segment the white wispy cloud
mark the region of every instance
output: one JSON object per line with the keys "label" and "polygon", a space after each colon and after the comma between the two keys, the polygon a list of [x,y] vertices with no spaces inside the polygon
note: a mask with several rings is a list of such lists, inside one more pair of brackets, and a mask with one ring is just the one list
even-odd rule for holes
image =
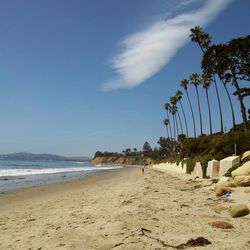
{"label": "white wispy cloud", "polygon": [[[188,36],[191,28],[197,25],[204,26],[206,25],[216,18],[218,14],[224,10],[233,0],[206,0],[204,6],[196,10],[190,11],[186,13],[180,14],[170,19],[156,22],[144,30],[133,34],[129,36],[122,41],[122,50],[120,54],[116,55],[112,62],[111,66],[115,73],[115,77],[111,80],[104,83],[101,89],[108,91],[123,88],[132,88],[139,85],[162,69],[163,66],[167,64],[180,48],[184,46],[189,40]],[[182,1],[186,4],[194,2],[195,1]]]}

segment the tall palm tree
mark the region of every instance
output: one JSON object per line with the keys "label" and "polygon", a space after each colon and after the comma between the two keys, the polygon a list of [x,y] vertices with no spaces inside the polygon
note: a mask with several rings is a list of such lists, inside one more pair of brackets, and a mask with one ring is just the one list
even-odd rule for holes
{"label": "tall palm tree", "polygon": [[170,117],[169,119],[170,106],[172,106],[168,103],[165,104],[165,109],[167,112],[167,118],[169,121],[169,127],[171,139],[173,138],[172,130],[171,126]]}
{"label": "tall palm tree", "polygon": [[209,99],[208,92],[208,90],[211,84],[211,79],[208,75],[204,74],[203,73],[201,77],[202,81],[203,87],[205,90],[207,102],[209,114],[209,118],[210,130],[210,134],[212,134],[212,126],[211,111]]}
{"label": "tall palm tree", "polygon": [[202,27],[198,26],[194,26],[196,27],[190,29],[191,33],[189,37],[190,37],[192,42],[198,43],[199,46],[203,53],[204,53],[206,49],[208,49],[211,43],[211,38],[209,34],[203,31]]}
{"label": "tall palm tree", "polygon": [[185,90],[185,94],[186,93],[190,108],[192,116],[193,124],[194,136],[196,139],[196,127],[195,122],[193,109],[191,103],[188,92],[187,87],[189,83],[189,80],[185,79],[184,78],[181,82],[181,87]]}
{"label": "tall palm tree", "polygon": [[200,104],[200,100],[199,96],[198,87],[201,83],[200,75],[196,73],[193,73],[190,77],[190,81],[189,79],[190,84],[194,85],[195,89],[196,89],[197,101],[199,113],[200,121],[200,126],[201,136],[203,133],[202,118]]}
{"label": "tall palm tree", "polygon": [[167,135],[169,139],[169,131],[168,127],[169,123],[169,119],[166,118],[166,120],[165,118],[163,122],[166,127]]}
{"label": "tall palm tree", "polygon": [[189,137],[188,132],[187,122],[186,117],[182,103],[181,98],[182,100],[182,93],[179,89],[176,93],[177,102],[179,102],[181,107],[182,112],[184,119],[186,130],[187,138]]}
{"label": "tall palm tree", "polygon": [[176,96],[172,96],[170,99],[170,103],[171,103],[175,110],[175,114],[176,113],[178,117],[181,130],[182,135],[183,133],[182,121],[181,121],[177,106],[176,107],[177,101],[177,97]]}
{"label": "tall palm tree", "polygon": [[[211,38],[209,34],[203,31],[203,29],[199,26],[195,26],[195,27],[190,29],[191,33],[190,35],[191,41],[197,43],[203,53],[203,55],[210,46],[211,42]],[[221,105],[218,88],[216,79],[214,73],[212,77],[215,85],[215,87],[217,99],[219,109],[220,117],[221,133],[223,133],[223,119]]]}

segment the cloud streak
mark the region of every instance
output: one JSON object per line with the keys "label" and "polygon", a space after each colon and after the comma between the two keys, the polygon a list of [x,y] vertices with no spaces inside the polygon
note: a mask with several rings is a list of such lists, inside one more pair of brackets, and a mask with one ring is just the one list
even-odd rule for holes
{"label": "cloud streak", "polygon": [[205,26],[217,17],[219,13],[223,11],[233,0],[207,0],[204,6],[199,9],[178,15],[170,19],[156,22],[144,30],[133,34],[129,36],[122,41],[122,50],[113,60],[111,66],[115,73],[115,77],[102,85],[102,90],[109,91],[124,88],[133,88],[141,84],[146,80],[154,75],[166,65],[177,52],[182,47],[189,41],[189,33],[191,28],[197,25]]}

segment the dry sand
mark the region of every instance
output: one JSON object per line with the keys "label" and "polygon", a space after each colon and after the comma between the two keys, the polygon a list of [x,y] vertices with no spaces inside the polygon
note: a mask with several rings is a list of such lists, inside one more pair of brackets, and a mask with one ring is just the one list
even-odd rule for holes
{"label": "dry sand", "polygon": [[[186,242],[191,238],[202,236],[208,239],[213,244],[193,249],[250,249],[249,237],[250,225],[250,216],[232,219],[227,211],[222,208],[235,204],[234,200],[227,201],[223,198],[216,198],[214,194],[209,188],[210,181],[190,180],[191,176],[159,172],[147,169],[143,176],[139,168],[131,168],[129,169],[105,173],[79,180],[33,188],[20,190],[0,195],[0,249],[118,249],[174,249],[166,245],[175,246]],[[219,220],[231,223],[235,227],[232,229],[224,229],[212,228],[208,223]],[[249,201],[250,193],[243,197]]]}

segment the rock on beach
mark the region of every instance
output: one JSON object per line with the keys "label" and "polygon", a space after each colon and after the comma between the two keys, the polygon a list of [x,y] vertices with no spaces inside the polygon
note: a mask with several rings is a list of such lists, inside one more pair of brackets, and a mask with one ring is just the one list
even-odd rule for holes
{"label": "rock on beach", "polygon": [[238,204],[240,205],[237,205],[230,210],[230,214],[233,218],[238,217],[240,217],[245,216],[249,214],[249,209],[246,205],[242,204]]}

